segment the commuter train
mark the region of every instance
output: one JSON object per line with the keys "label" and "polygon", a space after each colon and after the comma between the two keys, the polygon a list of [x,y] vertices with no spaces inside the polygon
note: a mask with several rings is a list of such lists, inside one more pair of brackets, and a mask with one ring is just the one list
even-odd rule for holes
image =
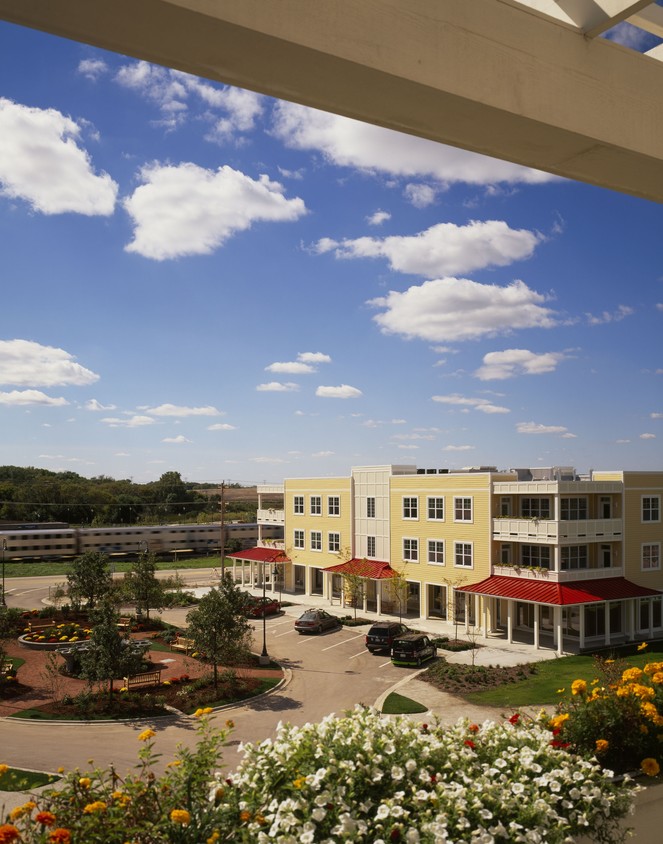
{"label": "commuter train", "polygon": [[[221,523],[204,524],[79,528],[57,525],[32,526],[28,529],[0,529],[0,549],[5,560],[54,559],[77,556],[91,550],[109,555],[134,555],[148,551],[156,554],[171,553],[219,553],[221,541]],[[253,546],[258,538],[258,523],[228,523],[224,525],[226,548],[230,542],[239,541],[242,549]],[[279,526],[260,525],[260,535],[262,539],[283,539],[283,530]]]}

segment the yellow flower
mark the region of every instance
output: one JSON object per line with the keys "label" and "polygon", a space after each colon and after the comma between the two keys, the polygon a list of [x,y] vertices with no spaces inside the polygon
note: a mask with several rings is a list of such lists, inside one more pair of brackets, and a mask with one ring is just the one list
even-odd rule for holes
{"label": "yellow flower", "polygon": [[304,776],[299,776],[293,781],[293,785],[298,789],[301,789],[306,782],[306,777]]}
{"label": "yellow flower", "polygon": [[5,764],[0,764],[0,777],[7,773],[9,769],[9,766]]}
{"label": "yellow flower", "polygon": [[660,767],[656,759],[649,757],[642,760],[641,765],[641,771],[648,776],[657,776],[660,771]]}
{"label": "yellow flower", "polygon": [[658,712],[656,706],[652,703],[648,701],[642,703],[640,708],[642,713],[647,719],[652,720],[656,719],[658,716]]}
{"label": "yellow flower", "polygon": [[190,823],[191,818],[190,814],[187,810],[179,809],[173,809],[170,814],[170,818],[171,822],[182,825],[186,825]]}
{"label": "yellow flower", "polygon": [[139,741],[143,742],[147,741],[157,735],[153,730],[148,728],[140,733],[138,737]]}
{"label": "yellow flower", "polygon": [[84,789],[88,789],[90,787],[91,783],[91,779],[87,777],[83,777],[78,780],[80,786]]}
{"label": "yellow flower", "polygon": [[83,810],[85,814],[93,814],[98,812],[102,812],[106,811],[107,807],[106,803],[102,801],[96,801],[86,805]]}
{"label": "yellow flower", "polygon": [[659,685],[663,683],[663,673],[662,671],[658,671],[652,675],[651,679],[654,684]]}
{"label": "yellow flower", "polygon": [[648,646],[649,645],[645,642],[643,642],[638,646],[637,650],[640,651],[644,651]]}
{"label": "yellow flower", "polygon": [[563,725],[570,717],[568,713],[564,713],[554,716],[550,721],[550,727],[553,729],[560,729]]}
{"label": "yellow flower", "polygon": [[622,674],[622,682],[634,682],[638,680],[642,677],[643,672],[640,668],[636,667],[632,667],[625,670]]}
{"label": "yellow flower", "polygon": [[655,693],[654,689],[648,686],[636,683],[632,685],[631,689],[633,694],[641,700],[649,700],[654,697]]}
{"label": "yellow flower", "polygon": [[228,729],[233,729],[235,725],[233,720],[231,719],[227,719],[229,720],[226,720],[225,724]]}
{"label": "yellow flower", "polygon": [[63,766],[59,766],[57,770],[57,773],[62,774],[65,772],[65,768]]}
{"label": "yellow flower", "polygon": [[606,665],[614,664],[615,660],[613,659],[606,659],[605,662]]}
{"label": "yellow flower", "polygon": [[573,681],[571,688],[573,695],[585,694],[587,690],[587,684],[583,679],[578,679]]}
{"label": "yellow flower", "polygon": [[609,741],[602,739],[598,739],[596,742],[596,753],[602,753],[606,751],[609,745]]}
{"label": "yellow flower", "polygon": [[182,764],[181,760],[176,760],[169,762],[166,767],[178,767]]}
{"label": "yellow flower", "polygon": [[565,693],[565,688],[559,688],[561,689],[557,689],[557,694],[561,694]]}
{"label": "yellow flower", "polygon": [[218,830],[214,830],[214,831],[211,836],[207,839],[206,844],[214,844],[219,840],[220,836]]}

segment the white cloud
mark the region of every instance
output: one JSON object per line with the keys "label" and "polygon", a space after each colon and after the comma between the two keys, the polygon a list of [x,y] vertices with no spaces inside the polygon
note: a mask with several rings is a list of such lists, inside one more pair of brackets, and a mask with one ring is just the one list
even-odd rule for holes
{"label": "white cloud", "polygon": [[339,386],[319,386],[316,391],[316,396],[328,398],[337,398],[344,399],[361,397],[363,394],[358,388],[343,384]]}
{"label": "white cloud", "polygon": [[101,404],[97,399],[91,399],[86,402],[84,406],[86,410],[94,412],[108,411],[116,409],[116,405],[111,405],[105,406]]}
{"label": "white cloud", "polygon": [[614,442],[616,442],[616,444],[627,444],[631,442],[631,440],[629,439],[618,439]]}
{"label": "white cloud", "polygon": [[391,439],[398,440],[423,440],[432,441],[436,439],[435,434],[429,433],[413,433],[409,434],[402,434],[392,435]]}
{"label": "white cloud", "polygon": [[433,342],[454,342],[509,333],[516,329],[553,327],[556,323],[554,312],[543,305],[549,298],[529,288],[524,282],[517,280],[505,287],[477,283],[468,279],[445,278],[425,282],[419,286],[413,286],[404,292],[390,291],[387,296],[370,300],[367,304],[385,308],[385,312],[373,317],[384,333],[401,335]]}
{"label": "white cloud", "polygon": [[500,414],[509,413],[510,409],[494,404],[490,400],[483,398],[476,398],[466,397],[459,394],[451,394],[449,395],[436,395],[432,396],[432,400],[436,402],[466,409],[471,408],[487,414]]}
{"label": "white cloud", "polygon": [[399,444],[398,443],[397,448],[403,450],[415,450],[419,449],[419,446],[412,444]]}
{"label": "white cloud", "polygon": [[182,435],[179,435],[175,437],[167,437],[162,439],[162,443],[179,444],[189,443],[193,442]]}
{"label": "white cloud", "polygon": [[297,354],[297,359],[300,361],[313,364],[318,363],[329,363],[333,360],[329,355],[319,352],[302,352]]}
{"label": "white cloud", "polygon": [[329,457],[334,455],[334,451],[320,451],[310,455],[314,458],[320,458]]}
{"label": "white cloud", "polygon": [[256,390],[266,392],[293,392],[299,390],[299,385],[292,382],[271,382],[257,385]]}
{"label": "white cloud", "polygon": [[340,166],[345,166],[407,178],[432,178],[443,184],[458,182],[477,184],[492,184],[497,182],[524,183],[538,183],[550,181],[556,177],[531,169],[380,127],[286,102],[279,102],[274,109],[274,132],[288,147],[305,150],[316,150],[322,153],[328,161]]}
{"label": "white cloud", "polygon": [[384,222],[390,219],[392,215],[388,212],[378,209],[371,215],[369,215],[366,219],[369,225],[375,226],[379,226]]}
{"label": "white cloud", "polygon": [[437,197],[437,190],[429,185],[409,183],[404,190],[404,196],[415,208],[424,208],[434,203]]}
{"label": "white cloud", "polygon": [[182,417],[201,416],[215,416],[224,415],[223,412],[212,406],[193,407],[179,406],[167,403],[156,407],[144,407],[138,408],[148,414],[155,416]]}
{"label": "white cloud", "polygon": [[222,431],[236,430],[236,426],[226,423],[215,423],[215,424],[208,426],[207,430],[211,431],[224,430]]}
{"label": "white cloud", "polygon": [[517,423],[516,429],[518,433],[538,435],[541,434],[566,434],[569,430],[563,426],[546,425],[532,422]]}
{"label": "white cloud", "polygon": [[611,313],[606,311],[597,316],[590,313],[586,314],[589,325],[597,325],[620,321],[636,312],[631,306],[619,305],[616,311]]}
{"label": "white cloud", "polygon": [[97,81],[99,77],[108,72],[108,65],[103,60],[97,59],[85,59],[80,61],[77,69],[79,73],[91,81]]}
{"label": "white cloud", "polygon": [[60,386],[67,385],[80,386],[94,383],[100,378],[97,374],[75,362],[75,357],[61,349],[26,340],[16,339],[0,341],[0,384],[9,384],[17,386]]}
{"label": "white cloud", "polygon": [[145,426],[155,424],[155,420],[150,417],[142,415],[134,415],[126,419],[111,417],[102,418],[100,421],[112,427],[125,427],[132,428]]}
{"label": "white cloud", "polygon": [[316,368],[308,363],[300,362],[275,362],[266,367],[265,370],[271,372],[285,374],[308,374],[316,372]]}
{"label": "white cloud", "polygon": [[461,445],[457,446],[453,445],[448,445],[441,450],[448,452],[461,452],[465,451],[474,450],[476,447],[469,445]]}
{"label": "white cloud", "polygon": [[656,305],[656,309],[660,311],[663,311],[663,303],[657,303]]}
{"label": "white cloud", "polygon": [[249,459],[252,462],[263,464],[280,464],[288,462],[281,458],[270,457],[264,456],[258,456]]}
{"label": "white cloud", "polygon": [[81,131],[81,126],[55,109],[30,108],[0,97],[0,195],[27,201],[34,210],[49,215],[70,212],[86,215],[111,215],[114,210],[118,186],[107,173],[95,174],[88,153],[77,144]]}
{"label": "white cloud", "polygon": [[452,223],[439,223],[413,236],[388,236],[384,238],[364,237],[337,242],[329,238],[322,238],[314,246],[314,251],[320,254],[333,251],[336,258],[343,259],[372,258],[386,258],[392,270],[432,278],[450,274],[464,273],[493,266],[507,266],[516,261],[530,258],[541,239],[540,235],[524,229],[511,229],[503,220],[471,221],[466,226],[458,226]]}
{"label": "white cloud", "polygon": [[62,397],[57,398],[51,397],[38,390],[29,389],[20,391],[16,390],[7,392],[0,392],[0,405],[19,406],[29,406],[33,405],[44,406],[64,406],[70,403]]}
{"label": "white cloud", "polygon": [[654,412],[650,413],[650,418],[655,419],[659,419],[663,418],[663,413],[657,412]]}
{"label": "white cloud", "polygon": [[539,354],[523,349],[508,349],[503,351],[487,353],[483,359],[483,365],[473,374],[481,380],[504,380],[520,374],[533,375],[538,375],[554,371],[559,363],[568,357],[563,353],[548,352]]}
{"label": "white cloud", "polygon": [[130,453],[124,452],[117,452],[113,455],[116,457],[129,457],[131,456]]}
{"label": "white cloud", "polygon": [[644,440],[655,439],[656,435],[652,433],[644,433],[640,435],[639,434],[639,438]]}
{"label": "white cloud", "polygon": [[215,172],[185,162],[178,166],[162,165],[157,163],[143,168],[140,173],[142,184],[123,203],[134,224],[134,238],[124,249],[158,261],[189,255],[210,254],[223,245],[226,240],[238,232],[249,229],[255,221],[283,222],[295,220],[307,212],[301,198],[285,199],[282,186],[263,175],[256,180],[228,166],[222,166]]}

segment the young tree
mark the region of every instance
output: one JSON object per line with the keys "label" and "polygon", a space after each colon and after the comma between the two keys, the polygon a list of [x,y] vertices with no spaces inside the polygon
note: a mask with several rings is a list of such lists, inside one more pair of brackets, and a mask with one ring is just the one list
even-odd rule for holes
{"label": "young tree", "polygon": [[386,589],[390,598],[396,605],[398,609],[399,621],[402,622],[402,618],[406,611],[409,588],[406,576],[405,570],[396,571],[393,576],[385,581]]}
{"label": "young tree", "polygon": [[162,582],[156,578],[156,556],[152,553],[141,553],[132,564],[131,570],[125,573],[122,585],[124,594],[131,600],[136,602],[137,610],[139,614],[144,610],[148,620],[150,609],[161,610],[164,605],[164,588]]}
{"label": "young tree", "polygon": [[143,661],[143,652],[131,647],[130,643],[120,633],[117,626],[117,614],[111,602],[104,599],[92,615],[92,632],[84,650],[81,651],[81,675],[91,681],[108,682],[108,705],[112,707],[113,697],[113,679],[140,672]]}
{"label": "young tree", "polygon": [[363,608],[363,602],[366,589],[366,582],[368,575],[369,564],[366,558],[362,560],[358,560],[344,570],[341,574],[343,581],[343,588],[346,599],[354,611],[355,620],[357,616],[357,607],[361,605]]}
{"label": "young tree", "polygon": [[221,579],[219,586],[210,590],[200,601],[197,607],[187,614],[187,637],[193,640],[196,649],[204,654],[213,667],[214,688],[218,690],[218,666],[222,664],[229,666],[237,665],[246,659],[250,653],[251,634],[252,628],[244,614],[245,604],[245,596],[228,575]]}
{"label": "young tree", "polygon": [[112,578],[109,558],[104,554],[99,552],[87,551],[73,561],[71,571],[67,574],[68,592],[74,606],[80,606],[83,599],[87,602],[87,606],[92,609],[101,597],[108,594],[112,588]]}

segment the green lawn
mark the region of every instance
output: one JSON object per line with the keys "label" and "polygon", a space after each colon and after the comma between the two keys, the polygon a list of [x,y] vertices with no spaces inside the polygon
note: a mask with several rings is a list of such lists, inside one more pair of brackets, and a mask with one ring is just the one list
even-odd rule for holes
{"label": "green lawn", "polygon": [[6,773],[0,775],[0,792],[30,791],[31,789],[57,782],[61,777],[40,772],[10,767]]}
{"label": "green lawn", "polygon": [[382,714],[414,714],[427,712],[428,708],[414,700],[397,693],[390,693],[385,700],[382,709]]}
{"label": "green lawn", "polygon": [[[557,703],[561,696],[559,690],[563,689],[569,694],[571,683],[576,679],[584,679],[588,684],[598,676],[594,657],[590,655],[578,655],[558,658],[537,663],[537,673],[522,681],[479,692],[473,692],[463,696],[469,701],[478,705],[515,707],[528,705],[532,706]],[[621,654],[602,652],[601,656],[612,658],[616,656],[630,666],[644,667],[648,662],[663,661],[663,641],[649,644],[646,650],[634,653],[636,647],[630,646]]]}

